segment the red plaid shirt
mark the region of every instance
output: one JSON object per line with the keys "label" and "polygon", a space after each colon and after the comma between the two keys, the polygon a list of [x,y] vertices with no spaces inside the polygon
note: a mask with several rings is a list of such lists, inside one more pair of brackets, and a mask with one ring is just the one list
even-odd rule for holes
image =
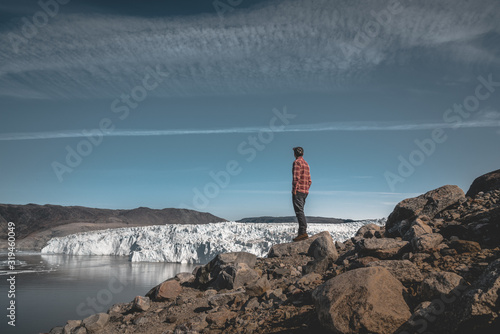
{"label": "red plaid shirt", "polygon": [[293,181],[292,185],[293,187],[292,192],[294,193],[299,192],[309,194],[309,189],[312,183],[310,175],[310,169],[308,164],[302,157],[298,157],[294,162],[292,171],[293,175]]}

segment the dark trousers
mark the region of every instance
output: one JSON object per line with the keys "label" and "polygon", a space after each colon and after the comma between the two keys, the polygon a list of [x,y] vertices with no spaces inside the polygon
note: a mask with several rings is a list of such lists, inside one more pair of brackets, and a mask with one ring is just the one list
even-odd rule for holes
{"label": "dark trousers", "polygon": [[299,227],[298,234],[300,235],[306,233],[307,228],[307,224],[306,219],[304,212],[304,208],[306,200],[308,194],[299,192],[298,191],[295,195],[294,193],[292,197],[294,209],[298,221]]}

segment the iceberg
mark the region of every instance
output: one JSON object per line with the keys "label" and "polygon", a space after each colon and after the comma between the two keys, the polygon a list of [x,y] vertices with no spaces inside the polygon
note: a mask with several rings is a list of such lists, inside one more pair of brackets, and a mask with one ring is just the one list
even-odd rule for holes
{"label": "iceberg", "polygon": [[[224,222],[206,224],[183,224],[159,225],[143,227],[118,228],[73,234],[62,237],[52,238],[42,250],[42,254],[102,255],[129,256],[130,261],[135,262],[207,263],[219,253],[243,251],[252,253],[259,257],[265,257],[273,244],[291,242],[296,235],[297,223],[281,223],[277,224]],[[344,241],[353,236],[360,227],[369,223],[382,225],[386,222],[383,218],[378,220],[368,220],[337,224],[308,224],[308,234],[314,234],[324,231],[329,231],[335,241]]]}

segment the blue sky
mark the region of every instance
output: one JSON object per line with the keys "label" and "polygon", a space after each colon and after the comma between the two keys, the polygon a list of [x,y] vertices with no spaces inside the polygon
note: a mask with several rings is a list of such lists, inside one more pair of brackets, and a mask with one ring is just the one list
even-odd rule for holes
{"label": "blue sky", "polygon": [[303,146],[311,169],[313,183],[306,207],[307,215],[362,219],[388,216],[397,202],[446,184],[456,184],[466,190],[475,177],[499,168],[500,118],[500,4],[494,0],[473,1],[355,1],[319,0],[219,1],[215,8],[212,1],[46,1],[43,7],[34,0],[0,4],[0,189],[0,203],[77,205],[106,208],[165,207],[191,208],[229,219],[266,215],[293,215],[291,200],[291,168],[294,146]]}

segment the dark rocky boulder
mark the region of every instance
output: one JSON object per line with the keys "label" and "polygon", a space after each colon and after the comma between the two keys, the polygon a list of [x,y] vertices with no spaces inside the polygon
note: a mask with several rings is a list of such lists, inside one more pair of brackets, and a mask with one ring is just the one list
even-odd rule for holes
{"label": "dark rocky boulder", "polygon": [[388,237],[398,237],[405,236],[411,226],[412,222],[412,220],[408,219],[404,219],[402,220],[394,223],[390,229],[391,230],[386,231],[385,234]]}
{"label": "dark rocky boulder", "polygon": [[475,197],[478,193],[482,192],[486,193],[492,190],[500,190],[500,169],[483,175],[475,179],[467,192],[466,197]]}
{"label": "dark rocky boulder", "polygon": [[323,233],[311,243],[311,245],[308,250],[308,255],[314,259],[306,265],[305,273],[320,272],[324,272],[337,260],[339,256],[336,248],[333,242],[332,236],[328,233]]}
{"label": "dark rocky boulder", "polygon": [[[202,288],[206,288],[217,279],[219,275],[224,268],[230,265],[236,265],[240,263],[245,263],[249,268],[253,269],[255,265],[257,258],[256,256],[250,253],[244,252],[235,252],[231,253],[227,253],[219,254],[206,265],[200,268],[196,271],[195,276],[194,284]],[[233,276],[233,270],[229,273],[225,274]]]}
{"label": "dark rocky boulder", "polygon": [[379,232],[381,230],[381,226],[371,223],[363,226],[356,232],[355,237],[371,238],[376,236],[377,232]]}
{"label": "dark rocky boulder", "polygon": [[330,234],[327,232],[325,233],[320,233],[318,237],[311,244],[308,250],[307,255],[316,259],[331,258],[335,261],[338,257],[338,254],[332,238]]}
{"label": "dark rocky boulder", "polygon": [[246,286],[255,282],[259,279],[258,273],[252,268],[247,264],[242,262],[240,263],[232,263],[223,267],[213,282],[208,285],[216,290],[220,290],[224,289],[231,290]]}
{"label": "dark rocky boulder", "polygon": [[307,254],[309,248],[313,242],[313,241],[322,236],[326,236],[326,235],[330,236],[329,232],[324,231],[324,232],[319,233],[308,238],[308,239],[296,242],[286,243],[274,245],[271,248],[268,254],[268,257],[274,257],[293,256],[299,254]]}
{"label": "dark rocky boulder", "polygon": [[412,220],[419,216],[426,216],[430,219],[434,218],[440,212],[462,200],[465,200],[464,192],[458,186],[452,185],[446,185],[414,198],[406,199],[397,204],[393,212],[389,216],[385,226],[386,232],[389,236],[395,236],[397,231],[393,230],[402,220]]}

